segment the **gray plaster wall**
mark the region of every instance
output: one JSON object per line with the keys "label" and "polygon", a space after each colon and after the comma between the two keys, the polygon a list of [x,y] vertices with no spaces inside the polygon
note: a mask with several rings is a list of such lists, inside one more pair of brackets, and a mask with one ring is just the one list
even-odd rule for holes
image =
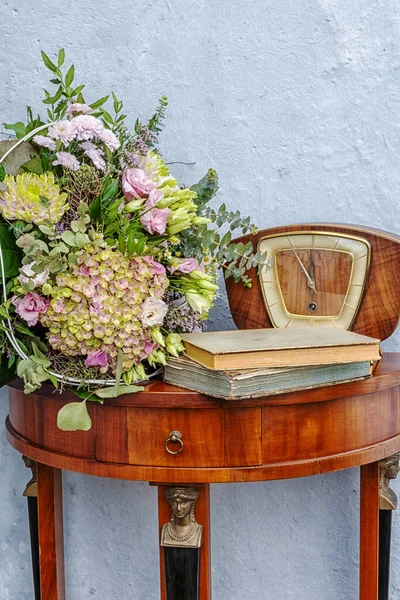
{"label": "gray plaster wall", "polygon": [[[73,0],[55,1],[3,0],[0,6],[0,58],[1,64],[0,121],[23,120],[26,102],[37,109],[47,74],[39,59],[40,48],[52,55],[62,45],[76,65],[78,80],[90,84],[89,101],[113,90],[124,99],[132,118],[149,116],[158,96],[165,92],[170,100],[167,127],[162,137],[162,151],[170,161],[195,162],[192,166],[175,165],[175,173],[189,185],[212,166],[220,173],[219,201],[248,213],[262,227],[305,221],[346,222],[370,225],[398,233],[400,123],[400,6],[397,0],[199,0]],[[358,592],[358,470],[290,481],[212,486],[213,589],[216,600],[321,600],[356,600]],[[116,481],[64,473],[67,600],[158,599],[158,566],[156,491],[145,483]],[[4,433],[0,431],[0,600],[29,600],[33,599],[25,501],[21,496],[28,475],[18,454],[7,445]],[[400,522],[395,514],[391,600],[398,599],[400,591]],[[213,328],[232,327],[225,299],[221,297],[210,322]],[[0,406],[0,421],[7,415],[6,393],[2,391]],[[386,349],[400,349],[398,333],[386,345]]]}

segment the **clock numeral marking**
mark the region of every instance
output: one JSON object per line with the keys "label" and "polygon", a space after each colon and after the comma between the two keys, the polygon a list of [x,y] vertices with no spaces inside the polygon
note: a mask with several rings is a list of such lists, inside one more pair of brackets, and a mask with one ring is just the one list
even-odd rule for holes
{"label": "clock numeral marking", "polygon": [[354,312],[355,312],[356,309],[347,303],[345,301],[344,304],[346,306]]}

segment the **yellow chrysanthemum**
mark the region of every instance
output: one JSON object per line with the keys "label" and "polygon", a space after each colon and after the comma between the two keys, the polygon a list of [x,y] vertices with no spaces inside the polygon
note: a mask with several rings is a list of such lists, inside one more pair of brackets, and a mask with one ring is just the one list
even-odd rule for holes
{"label": "yellow chrysanthemum", "polygon": [[58,223],[69,206],[66,202],[67,194],[60,192],[60,188],[55,182],[53,174],[49,172],[44,174],[24,173],[15,177],[11,175],[6,175],[4,182],[7,187],[6,191],[0,191],[0,213],[5,219],[12,220],[20,220],[38,225],[42,224],[46,219],[54,223]]}

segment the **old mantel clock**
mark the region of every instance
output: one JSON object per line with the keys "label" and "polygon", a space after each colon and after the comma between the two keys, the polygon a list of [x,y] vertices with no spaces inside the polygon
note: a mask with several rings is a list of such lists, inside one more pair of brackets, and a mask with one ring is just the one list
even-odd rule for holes
{"label": "old mantel clock", "polygon": [[301,224],[262,230],[255,236],[245,236],[239,239],[244,242],[252,241],[255,248],[273,258],[272,267],[257,273],[256,268],[251,272],[252,288],[239,291],[239,285],[227,280],[228,294],[233,317],[239,328],[280,327],[331,327],[342,328],[384,339],[392,333],[397,325],[400,308],[400,238],[396,235],[366,227],[335,224]]}

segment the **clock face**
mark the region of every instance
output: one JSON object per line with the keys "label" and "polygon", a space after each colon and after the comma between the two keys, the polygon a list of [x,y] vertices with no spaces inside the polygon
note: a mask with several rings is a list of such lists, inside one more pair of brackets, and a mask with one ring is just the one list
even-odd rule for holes
{"label": "clock face", "polygon": [[260,276],[264,299],[272,324],[276,327],[326,326],[346,329],[350,328],[357,314],[368,277],[371,250],[368,242],[364,239],[335,233],[312,231],[268,236],[260,240],[258,250],[263,253],[267,252],[273,259],[273,267],[269,270],[263,270]]}

